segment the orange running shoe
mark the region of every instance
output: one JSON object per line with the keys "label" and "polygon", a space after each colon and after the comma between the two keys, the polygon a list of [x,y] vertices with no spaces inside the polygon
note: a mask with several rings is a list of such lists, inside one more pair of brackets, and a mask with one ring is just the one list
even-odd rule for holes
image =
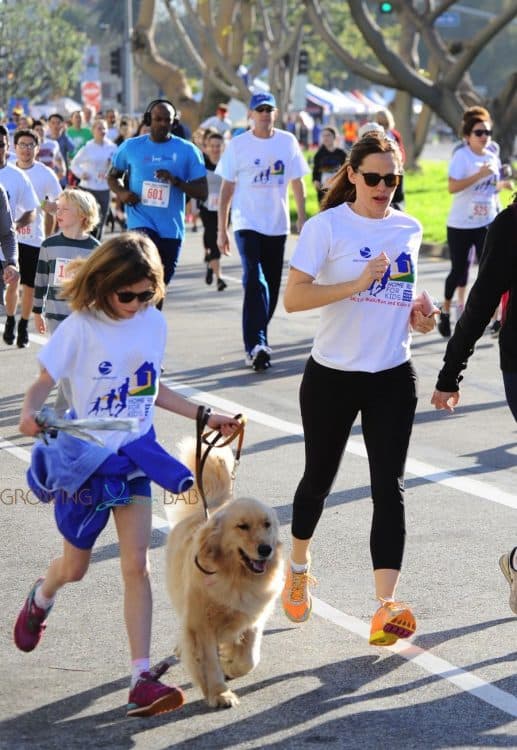
{"label": "orange running shoe", "polygon": [[407,604],[400,602],[385,601],[381,599],[381,605],[372,617],[369,644],[377,646],[388,646],[392,645],[400,638],[407,638],[413,635],[416,630],[416,621],[414,616]]}
{"label": "orange running shoe", "polygon": [[291,565],[288,565],[286,579],[282,595],[282,603],[284,611],[289,620],[296,623],[304,622],[309,618],[312,608],[312,599],[309,592],[309,585],[316,585],[316,579],[310,575],[308,571],[299,573],[293,571]]}

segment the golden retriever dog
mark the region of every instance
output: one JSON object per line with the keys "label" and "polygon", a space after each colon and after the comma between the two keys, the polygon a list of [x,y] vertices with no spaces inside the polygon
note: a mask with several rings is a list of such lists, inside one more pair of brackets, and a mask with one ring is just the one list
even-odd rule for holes
{"label": "golden retriever dog", "polygon": [[[204,467],[203,484],[209,507],[210,517],[205,521],[202,501],[185,503],[183,517],[171,530],[167,544],[167,585],[173,605],[180,619],[180,637],[176,652],[211,707],[237,705],[239,701],[235,693],[228,687],[226,680],[248,674],[259,662],[263,627],[283,586],[283,565],[276,512],[258,500],[250,498],[231,499],[233,455],[228,447],[211,451]],[[180,459],[192,468],[195,454],[195,443],[185,440],[180,449]],[[192,488],[190,496],[195,498],[197,490]],[[175,523],[175,512],[169,513],[171,520]]]}

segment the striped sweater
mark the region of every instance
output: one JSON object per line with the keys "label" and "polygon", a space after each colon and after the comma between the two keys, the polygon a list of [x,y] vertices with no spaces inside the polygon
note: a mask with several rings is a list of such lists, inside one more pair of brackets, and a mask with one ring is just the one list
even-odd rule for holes
{"label": "striped sweater", "polygon": [[78,257],[87,257],[101,243],[91,235],[82,240],[71,239],[66,237],[61,232],[44,240],[40,249],[35,280],[33,307],[33,313],[44,314],[47,319],[56,321],[56,324],[65,319],[70,313],[69,305],[65,300],[59,299],[61,283],[65,276],[66,266],[70,261]]}

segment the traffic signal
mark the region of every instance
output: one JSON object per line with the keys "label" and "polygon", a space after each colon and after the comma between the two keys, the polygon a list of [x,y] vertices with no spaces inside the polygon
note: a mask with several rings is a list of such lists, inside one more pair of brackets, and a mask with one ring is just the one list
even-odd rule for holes
{"label": "traffic signal", "polygon": [[379,12],[382,14],[389,14],[393,12],[393,3],[391,2],[380,2],[379,5]]}
{"label": "traffic signal", "polygon": [[111,74],[121,77],[121,48],[116,48],[110,52],[110,70]]}
{"label": "traffic signal", "polygon": [[298,62],[298,74],[307,74],[309,65],[309,54],[307,50],[303,49],[299,51]]}

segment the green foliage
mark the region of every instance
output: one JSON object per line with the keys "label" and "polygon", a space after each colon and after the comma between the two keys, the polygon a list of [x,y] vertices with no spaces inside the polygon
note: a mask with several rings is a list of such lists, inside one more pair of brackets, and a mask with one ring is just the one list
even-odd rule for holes
{"label": "green foliage", "polygon": [[70,95],[76,87],[82,64],[83,51],[88,41],[86,36],[74,28],[64,17],[64,11],[61,6],[51,10],[46,4],[32,0],[25,0],[14,5],[0,4],[0,82],[2,102],[6,103],[11,96],[25,97],[34,100],[55,96]]}
{"label": "green foliage", "polygon": [[[310,79],[312,83],[330,89],[334,87],[343,90],[368,87],[371,83],[347,71],[343,64],[322,39],[307,26],[304,44],[309,46],[311,53],[311,62]],[[327,12],[331,29],[343,47],[355,58],[383,70],[372,49],[366,43],[362,35],[351,16],[348,4],[334,0],[326,0],[324,7]],[[392,49],[397,50],[400,33],[400,28],[396,21],[396,16],[387,16],[391,23],[382,23],[383,35]]]}

